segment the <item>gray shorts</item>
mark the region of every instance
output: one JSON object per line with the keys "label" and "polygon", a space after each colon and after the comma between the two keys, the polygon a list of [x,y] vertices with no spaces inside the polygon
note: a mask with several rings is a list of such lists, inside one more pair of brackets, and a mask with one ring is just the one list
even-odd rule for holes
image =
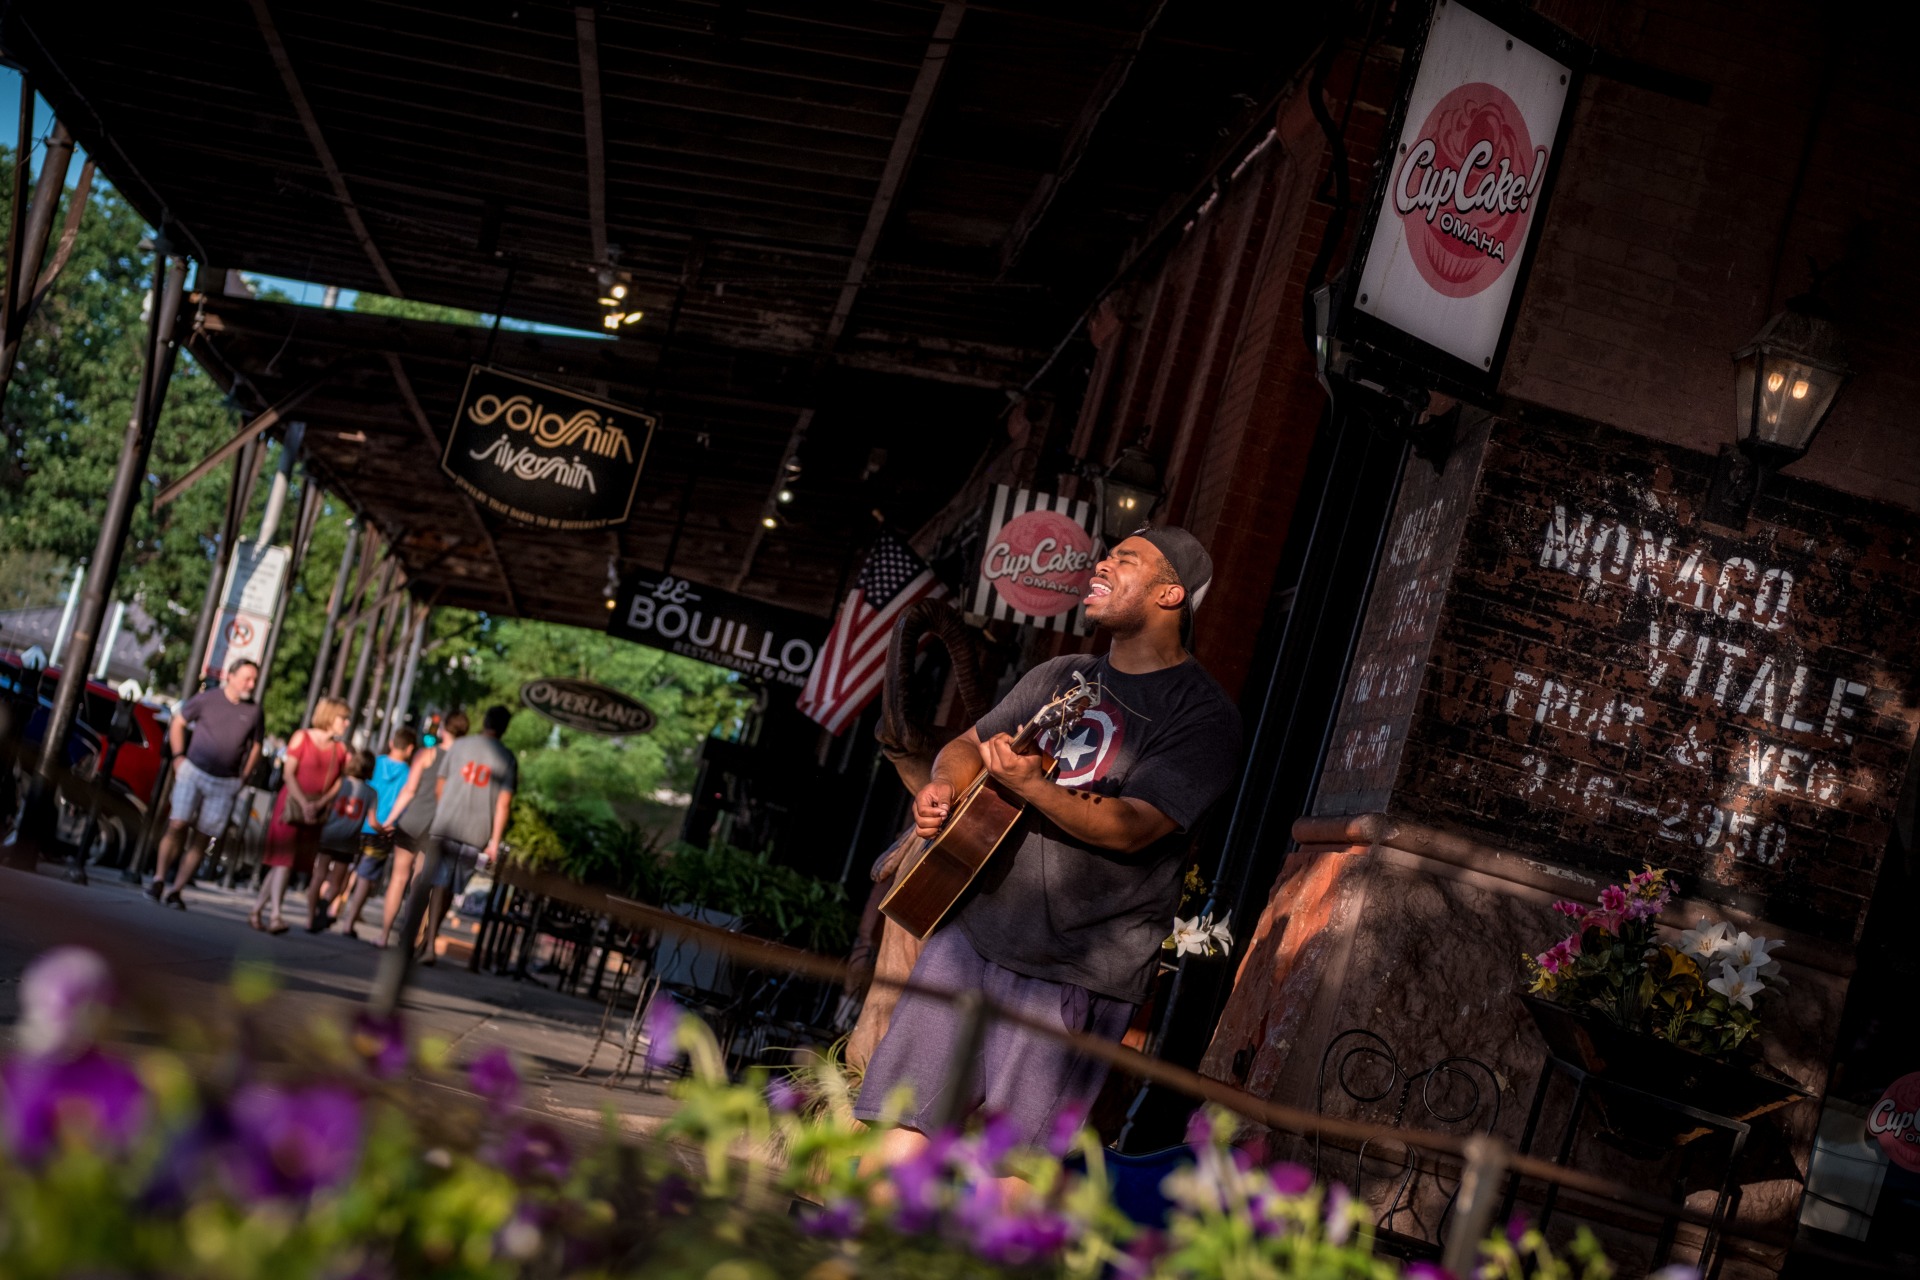
{"label": "gray shorts", "polygon": [[183,757],[178,763],[172,788],[170,817],[173,822],[189,824],[211,839],[221,836],[228,825],[243,779],[214,777]]}
{"label": "gray shorts", "polygon": [[476,846],[441,838],[442,858],[431,887],[452,889],[452,898],[458,899],[475,873],[482,850]]}
{"label": "gray shorts", "polygon": [[[1092,1104],[1107,1074],[1107,1064],[1080,1056],[1062,1041],[1003,1022],[991,1021],[970,1075],[968,1106],[1013,1120],[1021,1145],[1045,1147],[1056,1117],[1069,1106],[1083,1112]],[[1081,987],[1022,976],[982,958],[960,927],[948,925],[929,936],[910,977],[914,984],[936,990],[981,992],[993,1003],[1030,1020],[1056,1022],[1063,1028],[1118,1042],[1133,1018],[1134,1004],[1093,994]],[[912,1087],[912,1101],[898,1119],[901,1125],[927,1133],[963,1027],[952,1002],[907,990],[896,1006],[887,1032],[868,1063],[854,1114],[864,1122],[881,1119],[889,1095],[902,1084]]]}

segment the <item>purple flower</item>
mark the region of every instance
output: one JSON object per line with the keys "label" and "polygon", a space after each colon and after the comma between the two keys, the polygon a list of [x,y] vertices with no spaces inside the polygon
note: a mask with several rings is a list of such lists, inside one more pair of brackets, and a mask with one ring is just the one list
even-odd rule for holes
{"label": "purple flower", "polygon": [[1022,1135],[1019,1123],[1007,1114],[991,1114],[986,1117],[977,1145],[977,1157],[982,1167],[989,1170],[996,1168],[1000,1163],[1018,1144]]}
{"label": "purple flower", "polygon": [[807,1094],[788,1077],[777,1075],[770,1079],[766,1087],[765,1094],[770,1110],[780,1114],[790,1114],[799,1110],[807,1101]]}
{"label": "purple flower", "polygon": [[510,1053],[503,1047],[497,1046],[488,1050],[468,1065],[468,1074],[470,1083],[475,1092],[488,1101],[495,1110],[508,1110],[517,1102],[521,1089],[521,1080],[513,1065]]}
{"label": "purple flower", "polygon": [[1290,1198],[1303,1196],[1313,1187],[1314,1173],[1304,1166],[1291,1162],[1279,1162],[1269,1168],[1269,1178],[1277,1194]]}
{"label": "purple flower", "polygon": [[680,1055],[675,1040],[683,1014],[679,1006],[665,990],[657,990],[648,1007],[645,1022],[648,1045],[645,1062],[649,1069],[660,1069],[676,1061]]}
{"label": "purple flower", "polygon": [[937,1219],[947,1178],[948,1158],[957,1144],[957,1137],[950,1131],[944,1131],[934,1137],[916,1153],[893,1166],[889,1173],[896,1195],[895,1226],[903,1232],[913,1233],[929,1229]]}
{"label": "purple flower", "polygon": [[401,1019],[396,1015],[380,1019],[364,1011],[356,1016],[350,1035],[350,1046],[366,1063],[371,1073],[378,1079],[396,1079],[407,1071],[410,1056]]}
{"label": "purple flower", "polygon": [[1193,1112],[1187,1123],[1185,1137],[1186,1144],[1197,1149],[1211,1146],[1213,1139],[1213,1129],[1211,1117],[1207,1109],[1203,1107]]}
{"label": "purple flower", "polygon": [[1142,1280],[1151,1270],[1153,1265],[1168,1249],[1164,1234],[1157,1230],[1149,1228],[1141,1232],[1128,1246],[1125,1256],[1114,1263],[1114,1274],[1122,1280]]}
{"label": "purple flower", "polygon": [[297,1090],[273,1085],[248,1085],[235,1096],[230,1109],[236,1138],[229,1154],[229,1170],[244,1193],[261,1197],[303,1198],[346,1181],[357,1167],[363,1133],[360,1098],[341,1086],[321,1084]]}
{"label": "purple flower", "polygon": [[20,1014],[14,1040],[24,1054],[36,1057],[76,1057],[94,1044],[114,998],[111,973],[104,959],[96,952],[72,945],[47,951],[31,963],[21,977]]}
{"label": "purple flower", "polygon": [[1046,1147],[1048,1153],[1057,1158],[1064,1157],[1073,1147],[1086,1122],[1088,1107],[1083,1103],[1069,1103],[1056,1111],[1052,1119]]}
{"label": "purple flower", "polygon": [[1355,1224],[1352,1209],[1353,1198],[1343,1184],[1336,1182],[1328,1186],[1325,1217],[1326,1237],[1333,1244],[1344,1245],[1351,1236]]}
{"label": "purple flower", "polygon": [[691,1212],[698,1200],[691,1183],[681,1175],[669,1173],[656,1185],[654,1197],[654,1211],[661,1216],[679,1216]]}
{"label": "purple flower", "polygon": [[864,1224],[864,1215],[861,1205],[853,1199],[843,1197],[824,1207],[810,1206],[801,1212],[798,1220],[801,1231],[811,1236],[840,1240],[846,1240],[858,1235]]}
{"label": "purple flower", "polygon": [[1568,900],[1555,901],[1551,910],[1573,919],[1580,919],[1588,910],[1585,904]]}
{"label": "purple flower", "polygon": [[1073,1225],[1067,1218],[1054,1212],[1041,1211],[1027,1214],[991,1214],[975,1225],[972,1235],[973,1250],[984,1260],[997,1265],[1015,1267],[1030,1265],[1058,1253],[1073,1238]]}
{"label": "purple flower", "polygon": [[1505,1227],[1505,1236],[1509,1243],[1517,1247],[1529,1228],[1529,1223],[1523,1215],[1516,1212],[1509,1219]]}
{"label": "purple flower", "polygon": [[489,1149],[488,1154],[493,1164],[521,1182],[561,1182],[571,1170],[570,1151],[562,1135],[550,1125],[536,1121],[513,1127],[498,1144]]}
{"label": "purple flower", "polygon": [[1408,1264],[1401,1274],[1403,1280],[1457,1280],[1454,1273],[1435,1263],[1424,1261],[1416,1261]]}
{"label": "purple flower", "polygon": [[64,1132],[123,1151],[138,1135],[147,1117],[145,1087],[131,1067],[94,1049],[68,1060],[51,1057],[16,1057],[0,1068],[0,1141],[21,1160],[32,1162],[41,1159]]}

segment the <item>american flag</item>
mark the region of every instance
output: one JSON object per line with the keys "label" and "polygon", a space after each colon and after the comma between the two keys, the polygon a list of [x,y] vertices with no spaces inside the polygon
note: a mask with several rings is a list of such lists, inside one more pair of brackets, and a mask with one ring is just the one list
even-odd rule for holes
{"label": "american flag", "polygon": [[864,709],[880,688],[890,633],[897,618],[918,600],[943,595],[946,589],[903,539],[889,530],[883,530],[868,556],[837,618],[797,703],[799,709],[837,735]]}

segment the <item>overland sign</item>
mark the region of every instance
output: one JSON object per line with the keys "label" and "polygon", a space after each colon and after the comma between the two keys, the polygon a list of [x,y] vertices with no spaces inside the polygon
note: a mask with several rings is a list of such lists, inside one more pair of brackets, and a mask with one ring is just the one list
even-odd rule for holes
{"label": "overland sign", "polygon": [[568,678],[544,678],[522,685],[521,698],[524,705],[565,727],[611,737],[629,736],[649,732],[657,722],[650,709],[627,695],[592,682]]}

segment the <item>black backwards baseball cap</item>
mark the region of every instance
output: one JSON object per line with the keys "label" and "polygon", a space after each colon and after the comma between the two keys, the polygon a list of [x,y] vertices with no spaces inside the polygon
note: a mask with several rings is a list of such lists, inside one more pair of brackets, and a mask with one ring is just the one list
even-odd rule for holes
{"label": "black backwards baseball cap", "polygon": [[1189,613],[1198,608],[1211,583],[1213,565],[1210,555],[1198,539],[1184,529],[1171,526],[1142,526],[1131,535],[1152,543],[1168,562],[1180,584],[1186,591],[1185,607]]}

